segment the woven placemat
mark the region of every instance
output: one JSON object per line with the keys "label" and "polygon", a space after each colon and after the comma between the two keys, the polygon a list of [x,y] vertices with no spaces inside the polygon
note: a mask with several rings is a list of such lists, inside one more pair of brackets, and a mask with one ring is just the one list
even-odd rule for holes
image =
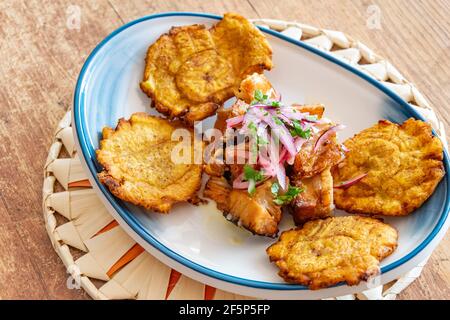
{"label": "woven placemat", "polygon": [[[197,282],[164,265],[146,251],[129,236],[122,229],[108,212],[91,187],[76,152],[69,111],[60,122],[56,130],[44,169],[43,198],[43,210],[46,228],[53,246],[70,274],[67,283],[68,288],[82,288],[94,299],[245,299],[249,298],[220,290]],[[444,126],[427,101],[414,85],[407,81],[395,67],[360,42],[339,31],[321,29],[295,22],[266,19],[252,20],[257,25],[272,29],[324,51],[356,67],[393,90],[429,121],[447,148],[447,144]],[[331,298],[333,299],[395,299],[397,295],[419,276],[426,260],[402,277],[386,285],[377,287],[357,294]]]}

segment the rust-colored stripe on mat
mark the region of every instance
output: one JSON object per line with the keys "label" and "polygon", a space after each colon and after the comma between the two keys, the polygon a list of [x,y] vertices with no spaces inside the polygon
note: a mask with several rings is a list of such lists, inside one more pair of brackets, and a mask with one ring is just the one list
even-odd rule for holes
{"label": "rust-colored stripe on mat", "polygon": [[95,234],[91,237],[93,238],[105,232],[110,230],[119,225],[117,221],[115,220],[112,221],[100,230]]}
{"label": "rust-colored stripe on mat", "polygon": [[140,255],[145,250],[137,243],[134,245],[109,269],[107,273],[108,277],[112,277],[113,274]]}
{"label": "rust-colored stripe on mat", "polygon": [[216,292],[216,288],[209,286],[210,285],[205,285],[204,296],[204,300],[213,300]]}
{"label": "rust-colored stripe on mat", "polygon": [[170,294],[175,286],[179,280],[182,274],[172,268],[170,275],[167,289],[165,299],[167,300],[170,295]]}
{"label": "rust-colored stripe on mat", "polygon": [[84,180],[76,181],[68,183],[68,187],[91,187],[91,185],[88,179],[86,179]]}

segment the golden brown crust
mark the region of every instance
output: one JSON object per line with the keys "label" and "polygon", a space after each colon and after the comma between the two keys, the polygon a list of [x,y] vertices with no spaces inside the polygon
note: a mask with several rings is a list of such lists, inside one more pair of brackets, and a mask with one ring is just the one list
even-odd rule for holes
{"label": "golden brown crust", "polygon": [[272,69],[271,49],[264,35],[247,20],[239,15],[229,13],[224,15],[223,19],[209,30],[202,25],[197,25],[178,27],[173,27],[169,33],[163,35],[153,44],[148,48],[143,80],[140,84],[142,90],[151,98],[156,109],[172,118],[176,117],[184,119],[189,124],[213,115],[222,103],[233,96],[234,91],[245,76],[254,72],[261,72]]}
{"label": "golden brown crust", "polygon": [[289,207],[294,219],[295,225],[301,225],[310,220],[330,217],[334,208],[333,199],[333,179],[329,168],[325,169],[325,170],[313,177],[299,179],[294,176],[291,180],[291,184],[302,189],[303,190],[291,203]]}
{"label": "golden brown crust", "polygon": [[260,91],[265,94],[272,93],[269,97],[271,99],[276,99],[276,94],[272,85],[266,77],[262,74],[254,73],[243,79],[235,93],[236,98],[243,101],[249,105],[254,99],[254,95],[256,90],[260,90]]}
{"label": "golden brown crust", "polygon": [[394,216],[403,216],[409,214],[421,206],[433,192],[445,173],[442,161],[443,157],[443,148],[440,140],[433,136],[430,125],[420,120],[409,119],[400,125],[383,120],[372,127],[362,131],[344,143],[349,150],[344,161],[333,168],[333,176],[335,185],[365,173],[369,174],[357,183],[345,189],[335,189],[334,196],[336,207],[353,213]]}
{"label": "golden brown crust", "polygon": [[397,230],[377,219],[357,216],[348,216],[346,217],[335,217],[307,222],[303,227],[283,232],[277,242],[270,246],[267,250],[270,260],[275,263],[280,270],[279,275],[288,282],[296,283],[308,286],[312,290],[328,287],[345,281],[348,285],[357,285],[361,280],[365,280],[379,273],[379,262],[393,252],[397,246]]}
{"label": "golden brown crust", "polygon": [[[103,138],[100,142],[100,148],[96,152],[98,161],[105,169],[98,174],[99,179],[116,197],[151,210],[167,213],[174,203],[192,200],[196,200],[196,193],[201,185],[202,166],[194,163],[192,158],[182,163],[173,163],[171,153],[179,142],[172,140],[172,134],[176,128],[185,128],[180,121],[171,122],[167,120],[142,113],[136,113],[131,116],[130,120],[120,119],[115,130],[107,127],[103,129]],[[190,138],[193,139],[192,130],[189,128]],[[191,155],[193,152],[193,143],[191,143]]]}
{"label": "golden brown crust", "polygon": [[249,195],[247,190],[232,189],[224,177],[216,177],[212,176],[205,187],[204,196],[209,198],[215,201],[219,210],[221,210],[227,219],[245,228],[255,234],[272,237],[276,236],[278,232],[278,225],[281,219],[282,215],[281,207],[277,205],[273,202],[273,196],[270,189],[272,185],[273,181],[269,180],[256,187],[256,191],[253,195]]}
{"label": "golden brown crust", "polygon": [[325,169],[333,166],[341,160],[342,156],[341,147],[337,141],[336,133],[334,133],[324,142],[322,146],[315,150],[315,146],[316,142],[320,137],[328,128],[326,128],[316,134],[310,139],[304,143],[301,149],[295,157],[294,166],[293,166],[295,174],[299,177],[312,177],[317,175],[324,171]]}

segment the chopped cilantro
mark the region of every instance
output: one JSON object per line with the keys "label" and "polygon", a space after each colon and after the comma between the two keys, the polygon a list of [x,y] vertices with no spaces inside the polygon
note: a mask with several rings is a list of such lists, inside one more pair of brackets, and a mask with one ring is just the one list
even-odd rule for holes
{"label": "chopped cilantro", "polygon": [[255,124],[253,124],[255,123],[251,121],[248,125],[248,127],[250,130],[252,134],[256,134],[257,128]]}
{"label": "chopped cilantro", "polygon": [[244,180],[248,181],[249,182],[248,191],[249,194],[253,194],[256,190],[256,182],[258,182],[264,179],[264,177],[262,171],[259,171],[254,169],[250,166],[247,164],[245,164],[243,169],[244,173]]}
{"label": "chopped cilantro", "polygon": [[248,125],[248,129],[251,131],[249,131],[252,137],[258,141],[257,131],[257,127],[256,126],[253,122],[250,122]]}
{"label": "chopped cilantro", "polygon": [[272,101],[271,104],[272,107],[280,107],[280,102],[278,101]]}
{"label": "chopped cilantro", "polygon": [[262,137],[258,136],[257,139],[257,144],[260,145],[267,145],[268,143],[268,141]]}
{"label": "chopped cilantro", "polygon": [[244,173],[244,180],[248,181],[253,180],[256,182],[262,181],[264,177],[263,176],[262,172],[254,169],[249,165],[247,164],[245,164],[243,169]]}
{"label": "chopped cilantro", "polygon": [[290,130],[290,132],[293,137],[298,136],[302,138],[306,139],[310,138],[311,134],[311,130],[309,127],[307,130],[303,130],[303,129],[298,120],[292,120],[292,123],[293,129]]}
{"label": "chopped cilantro", "polygon": [[276,182],[274,182],[271,187],[271,191],[275,198],[278,194],[279,188],[279,184]]}
{"label": "chopped cilantro", "polygon": [[254,98],[255,100],[260,102],[261,101],[265,100],[264,97],[264,96],[261,90],[257,89],[258,90],[255,90],[254,94]]}
{"label": "chopped cilantro", "polygon": [[269,97],[267,94],[263,94],[261,90],[257,89],[254,93],[254,99],[251,103],[251,105],[258,104],[258,103],[262,103],[266,104],[267,101]]}
{"label": "chopped cilantro", "polygon": [[248,125],[249,131],[252,137],[253,141],[256,141],[256,143],[252,142],[250,145],[250,156],[251,158],[249,159],[251,162],[252,163],[256,162],[257,158],[258,146],[257,147],[258,142],[257,129],[256,125],[252,122],[251,121]]}
{"label": "chopped cilantro", "polygon": [[275,182],[272,186],[271,190],[274,195],[275,199],[273,200],[275,204],[279,205],[283,205],[288,203],[292,201],[299,193],[303,192],[303,189],[289,185],[288,188],[287,192],[284,192],[286,193],[280,195],[278,194],[279,188],[278,184],[277,183],[275,187]]}

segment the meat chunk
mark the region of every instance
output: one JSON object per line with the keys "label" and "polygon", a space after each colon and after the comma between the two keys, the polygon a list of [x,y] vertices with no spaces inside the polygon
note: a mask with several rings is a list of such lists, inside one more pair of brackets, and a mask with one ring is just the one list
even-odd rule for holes
{"label": "meat chunk", "polygon": [[334,208],[333,199],[333,180],[329,167],[323,171],[315,176],[308,178],[301,178],[303,179],[295,178],[291,179],[291,183],[297,187],[300,187],[303,191],[297,195],[297,197],[291,202],[290,209],[296,225],[301,225],[310,220],[329,217],[331,215]]}
{"label": "meat chunk", "polygon": [[224,177],[211,177],[205,188],[204,195],[209,198],[215,201],[219,210],[221,210],[227,219],[248,230],[255,234],[272,237],[276,236],[278,232],[278,225],[281,219],[282,215],[281,207],[277,205],[273,202],[273,196],[271,192],[272,181],[269,180],[256,187],[256,192],[252,195],[248,194],[247,190],[232,189]]}

